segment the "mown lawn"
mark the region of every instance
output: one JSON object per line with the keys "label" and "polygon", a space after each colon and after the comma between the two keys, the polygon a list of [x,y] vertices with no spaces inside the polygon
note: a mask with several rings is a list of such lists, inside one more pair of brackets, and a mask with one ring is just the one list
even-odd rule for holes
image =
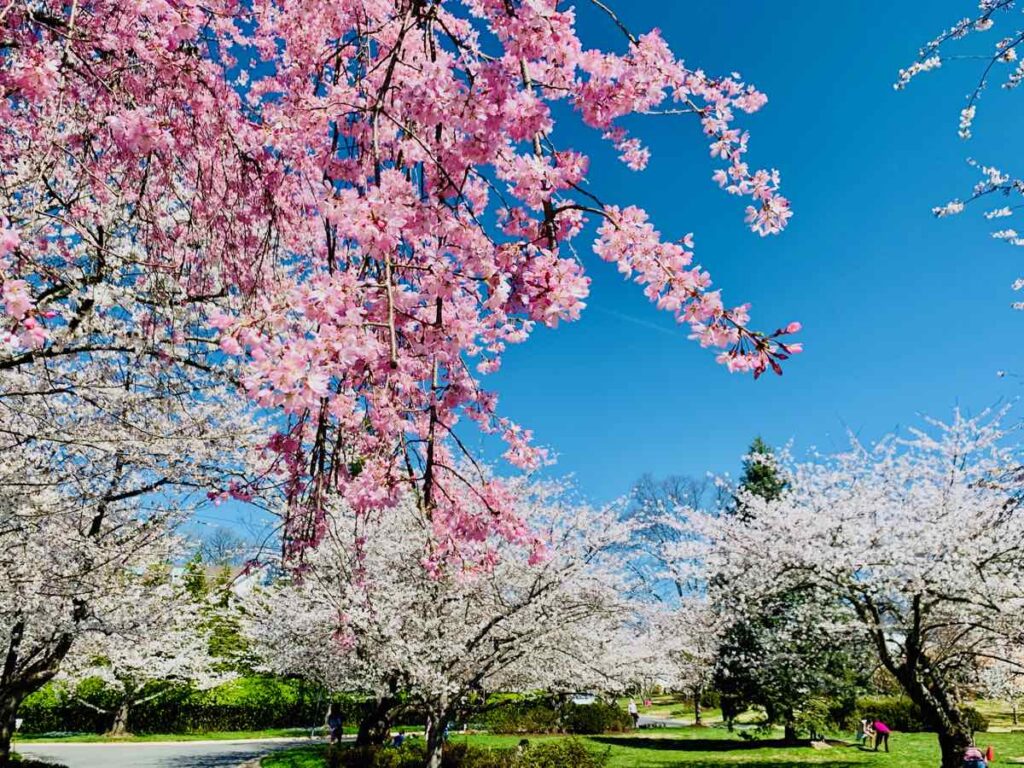
{"label": "mown lawn", "polygon": [[263,758],[260,764],[262,768],[322,768],[325,763],[324,756],[326,748],[324,745],[314,745],[307,747],[302,747],[280,751]]}
{"label": "mown lawn", "polygon": [[[933,734],[893,734],[890,754],[864,751],[855,746],[837,746],[827,749],[816,749],[809,747],[781,747],[777,742],[740,739],[720,728],[684,728],[631,734],[586,737],[585,741],[595,749],[610,752],[609,768],[717,768],[721,766],[744,766],[748,768],[788,768],[792,766],[889,766],[893,768],[936,768],[939,761],[937,741]],[[263,768],[321,768],[323,747],[310,747],[281,752],[263,759]],[[1008,763],[1009,758],[1024,757],[1024,733],[980,733],[977,740],[983,748],[991,744],[996,750],[996,766]],[[515,746],[522,737],[476,734],[452,737],[456,741],[466,741],[477,746],[498,748]],[[566,737],[554,736],[530,737],[533,742]]]}

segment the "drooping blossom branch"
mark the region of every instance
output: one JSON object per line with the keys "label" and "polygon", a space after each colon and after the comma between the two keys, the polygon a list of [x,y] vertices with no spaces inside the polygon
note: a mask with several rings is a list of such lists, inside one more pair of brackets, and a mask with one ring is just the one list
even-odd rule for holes
{"label": "drooping blossom branch", "polygon": [[[940,68],[945,61],[961,59],[981,59],[984,64],[978,80],[966,98],[966,103],[959,115],[958,134],[964,141],[971,138],[980,99],[998,72],[1004,72],[1001,87],[1008,90],[1016,89],[1024,80],[1024,60],[1020,55],[1024,41],[1024,27],[1002,35],[987,52],[974,55],[946,53],[951,44],[986,33],[996,27],[997,19],[1005,18],[1016,8],[1013,0],[981,0],[974,15],[962,19],[921,48],[918,59],[905,69],[901,69],[894,87],[898,90],[905,88],[917,75]],[[982,178],[973,188],[966,200],[957,199],[933,208],[933,213],[941,218],[959,214],[971,203],[985,204],[988,208],[983,214],[986,219],[1002,221],[1024,206],[1024,180],[993,166],[983,165],[972,159],[968,162],[981,172]],[[992,237],[1015,246],[1024,245],[1024,238],[1011,226],[1002,226],[992,232]],[[1015,281],[1012,287],[1016,292],[1024,288],[1024,277]],[[1024,309],[1024,301],[1013,302],[1013,309]]]}
{"label": "drooping blossom branch", "polygon": [[[713,177],[728,193],[745,198],[748,225],[761,236],[781,231],[791,214],[776,172],[747,166],[748,137],[736,117],[762,108],[765,96],[735,76],[713,77],[678,60],[657,30],[636,36],[612,13],[610,21],[625,33],[621,53],[587,48],[576,31],[576,12],[550,0],[344,0],[334,3],[214,0],[134,4],[91,0],[77,3],[10,4],[0,22],[0,197],[0,290],[4,314],[0,370],[66,357],[85,370],[94,351],[119,356],[128,369],[140,359],[238,387],[276,423],[261,452],[266,467],[263,487],[232,483],[230,494],[253,499],[270,485],[286,496],[285,545],[292,552],[320,539],[326,501],[337,494],[359,514],[414,493],[446,541],[479,541],[495,530],[514,537],[519,529],[502,482],[480,471],[465,450],[464,421],[505,441],[507,461],[526,471],[547,461],[528,430],[503,416],[479,378],[498,369],[507,345],[525,341],[539,322],[551,327],[580,317],[590,282],[572,247],[589,225],[597,225],[597,255],[638,278],[653,301],[674,314],[731,369],[762,374],[801,349],[782,340],[797,324],[766,334],[748,328],[748,306],[727,309],[705,271],[692,264],[691,241],[665,243],[640,207],[602,202],[590,188],[589,159],[557,133],[555,115],[562,107],[607,140],[633,170],[645,168],[650,152],[622,124],[632,114],[676,113],[697,121],[720,168]],[[607,20],[610,9],[596,2],[581,9]]]}

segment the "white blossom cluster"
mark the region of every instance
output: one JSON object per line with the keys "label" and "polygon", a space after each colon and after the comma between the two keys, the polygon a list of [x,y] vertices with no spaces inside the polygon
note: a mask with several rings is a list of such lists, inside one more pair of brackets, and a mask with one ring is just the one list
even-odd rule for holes
{"label": "white blossom cluster", "polygon": [[117,599],[114,610],[106,618],[99,631],[88,633],[79,640],[61,666],[59,677],[73,686],[83,679],[98,678],[119,697],[116,710],[107,710],[87,701],[81,702],[106,714],[114,714],[111,730],[114,734],[126,731],[131,708],[163,696],[174,683],[188,683],[192,688],[203,690],[217,686],[232,678],[233,674],[224,672],[209,652],[209,633],[206,627],[207,616],[198,602],[185,590],[171,582],[165,569],[156,568],[147,573],[123,572],[117,582]]}

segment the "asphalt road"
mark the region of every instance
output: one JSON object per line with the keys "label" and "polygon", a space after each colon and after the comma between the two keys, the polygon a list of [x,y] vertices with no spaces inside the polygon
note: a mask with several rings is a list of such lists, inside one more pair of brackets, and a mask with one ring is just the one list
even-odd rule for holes
{"label": "asphalt road", "polygon": [[688,722],[680,720],[662,718],[643,715],[640,714],[638,724],[641,728],[664,727],[683,727],[688,725],[692,725],[692,721]]}
{"label": "asphalt road", "polygon": [[15,743],[15,750],[25,757],[56,762],[71,768],[235,768],[245,762],[279,749],[310,743],[308,739],[268,740],[165,742],[134,742],[111,744],[89,743]]}

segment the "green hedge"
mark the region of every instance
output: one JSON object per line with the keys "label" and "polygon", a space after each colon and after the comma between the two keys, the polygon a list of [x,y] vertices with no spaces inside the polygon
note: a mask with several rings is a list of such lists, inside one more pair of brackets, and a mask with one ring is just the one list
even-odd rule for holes
{"label": "green hedge", "polygon": [[545,698],[511,700],[500,703],[481,717],[482,722],[491,732],[507,734],[528,734],[559,733],[592,734],[630,730],[633,722],[627,713],[616,705],[599,701],[588,705],[577,705],[570,702],[564,704],[546,696]]}
{"label": "green hedge", "polygon": [[[593,751],[574,738],[560,741],[533,745],[526,744],[519,748],[509,749],[489,749],[461,744],[446,744],[442,761],[442,768],[569,768],[605,768],[609,754]],[[338,748],[328,752],[328,767],[333,768],[421,768],[425,761],[426,751],[423,740],[407,741],[401,748]]]}
{"label": "green hedge", "polygon": [[[906,732],[923,732],[933,730],[925,723],[920,709],[907,698],[896,696],[873,696],[858,699],[855,720],[863,718],[874,718],[882,721],[895,730]],[[975,732],[988,730],[989,724],[987,718],[974,708],[968,707],[962,711],[971,730]]]}
{"label": "green hedge", "polygon": [[482,723],[490,732],[504,734],[529,733],[537,734],[546,733],[555,733],[561,731],[561,718],[553,703],[545,699],[529,699],[525,700],[503,702],[481,717]]}
{"label": "green hedge", "polygon": [[563,720],[565,732],[575,734],[595,734],[626,731],[632,729],[632,719],[627,712],[615,705],[602,702],[596,702],[589,705],[583,705],[567,704],[563,709]]}
{"label": "green hedge", "polygon": [[[270,728],[304,727],[323,724],[327,703],[321,690],[304,682],[266,677],[245,677],[208,691],[195,691],[183,686],[172,689],[159,698],[141,705],[131,713],[128,729],[135,733],[178,733],[255,730]],[[19,710],[19,717],[23,718],[22,732],[32,734],[56,732],[103,732],[111,726],[111,716],[98,713],[50,685],[27,698]],[[98,681],[86,680],[77,689],[78,696],[108,709],[113,697]]]}

